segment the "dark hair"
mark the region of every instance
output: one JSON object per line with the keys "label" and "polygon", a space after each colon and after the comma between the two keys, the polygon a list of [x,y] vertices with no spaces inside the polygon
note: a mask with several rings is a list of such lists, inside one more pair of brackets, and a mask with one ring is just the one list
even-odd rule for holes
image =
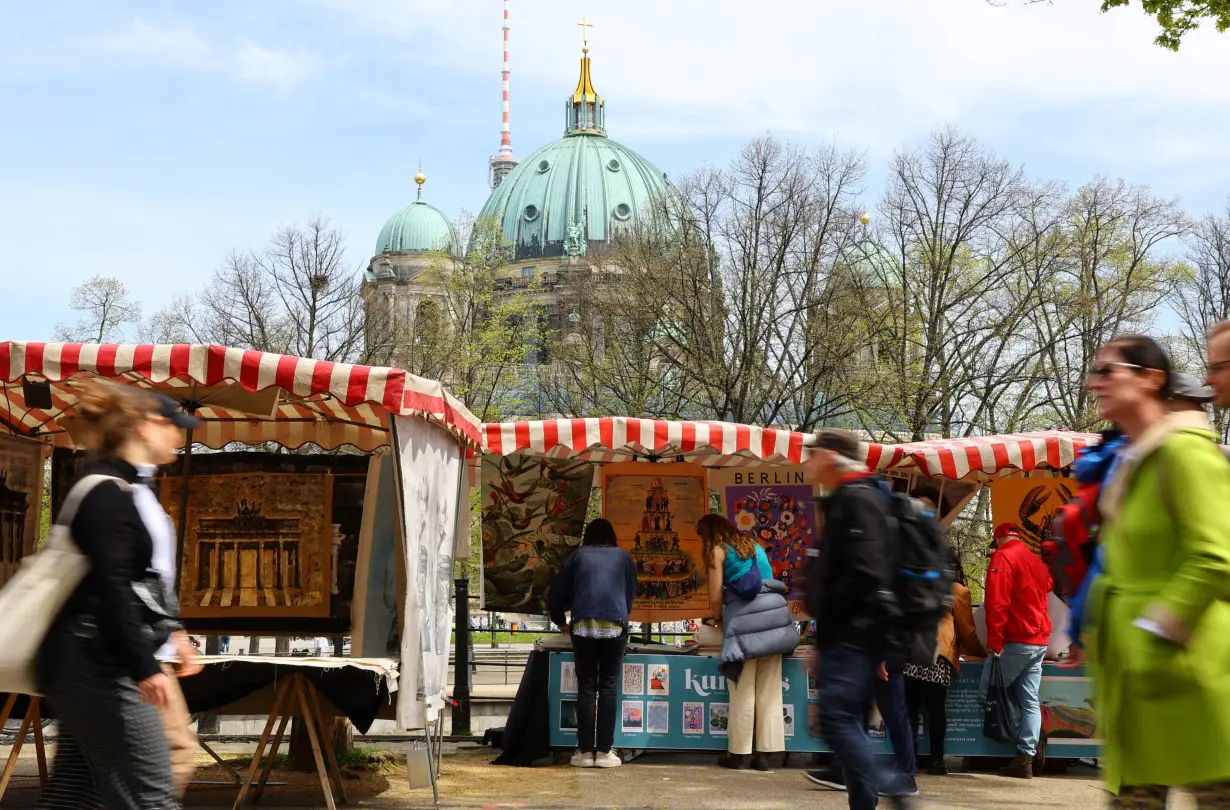
{"label": "dark hair", "polygon": [[1165,400],[1171,398],[1173,389],[1172,366],[1168,353],[1153,339],[1144,335],[1131,334],[1115,337],[1105,347],[1116,351],[1122,358],[1124,362],[1141,367],[1141,369],[1162,371],[1165,377],[1163,385],[1158,394],[1159,399]]}
{"label": "dark hair", "polygon": [[607,520],[603,518],[595,518],[586,527],[583,535],[582,546],[617,546],[617,537],[613,525]]}
{"label": "dark hair", "polygon": [[946,512],[946,499],[942,496],[940,484],[932,479],[922,479],[917,481],[909,494],[916,499],[926,499],[935,504],[937,517],[943,517]]}
{"label": "dark hair", "polygon": [[157,414],[158,404],[154,398],[136,388],[108,381],[95,380],[81,388],[73,418],[74,423],[73,432],[79,437],[83,445],[100,457],[106,458],[114,456],[135,431],[138,425]]}

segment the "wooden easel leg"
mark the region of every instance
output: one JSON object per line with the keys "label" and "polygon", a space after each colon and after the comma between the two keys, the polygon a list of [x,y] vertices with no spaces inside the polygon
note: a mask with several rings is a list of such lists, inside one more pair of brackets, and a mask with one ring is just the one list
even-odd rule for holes
{"label": "wooden easel leg", "polygon": [[29,732],[32,718],[28,710],[20,727],[19,733],[12,748],[2,775],[0,779],[0,798],[4,795],[15,768],[26,737]]}
{"label": "wooden easel leg", "polygon": [[43,734],[43,719],[41,715],[41,698],[35,697],[32,701],[30,710],[33,714],[33,726],[40,783],[40,788],[45,789],[49,778]]}
{"label": "wooden easel leg", "polygon": [[7,698],[2,709],[0,709],[0,729],[9,721],[14,706],[18,697],[17,693],[10,693]]}
{"label": "wooden easel leg", "polygon": [[259,803],[262,796],[287,727],[291,719],[291,712],[288,711],[282,715],[271,749],[265,758],[264,766],[259,780],[253,794],[253,803]]}
{"label": "wooden easel leg", "polygon": [[340,802],[344,807],[349,804],[332,739],[331,731],[326,722],[326,716],[322,709],[319,692],[314,685],[305,680],[304,685],[308,692],[320,726],[326,764],[333,779]]}
{"label": "wooden easel leg", "polygon": [[307,729],[309,738],[322,791],[328,810],[337,810],[332,790],[330,787],[328,773],[324,763],[318,731],[319,722],[306,695],[306,691],[311,685],[304,685],[301,676],[294,676],[300,679],[297,690],[298,698]]}
{"label": "wooden easel leg", "polygon": [[283,703],[289,703],[287,696],[293,687],[293,678],[287,678],[279,685],[266,725],[233,808],[237,810],[243,807],[249,791],[256,776],[264,750],[271,734]]}

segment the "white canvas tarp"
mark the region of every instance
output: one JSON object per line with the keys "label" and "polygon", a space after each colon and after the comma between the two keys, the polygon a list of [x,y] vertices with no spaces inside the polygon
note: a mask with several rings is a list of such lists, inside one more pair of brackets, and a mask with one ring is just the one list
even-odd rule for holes
{"label": "white canvas tarp", "polygon": [[453,436],[429,422],[415,418],[394,417],[399,478],[404,512],[404,547],[407,582],[401,653],[402,666],[398,726],[407,729],[423,728],[427,722],[434,722],[445,705],[448,663],[453,615],[454,559],[458,521],[458,503],[464,471],[461,448]]}

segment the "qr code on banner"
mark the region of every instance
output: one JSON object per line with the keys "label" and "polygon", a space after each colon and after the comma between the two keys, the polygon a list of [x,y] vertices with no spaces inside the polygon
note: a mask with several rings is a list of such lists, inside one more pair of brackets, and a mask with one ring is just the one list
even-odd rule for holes
{"label": "qr code on banner", "polygon": [[641,664],[637,664],[623,663],[622,688],[622,693],[628,695],[643,695],[645,692],[645,665]]}
{"label": "qr code on banner", "polygon": [[567,694],[576,694],[578,690],[578,684],[574,662],[566,661],[561,663],[561,692]]}

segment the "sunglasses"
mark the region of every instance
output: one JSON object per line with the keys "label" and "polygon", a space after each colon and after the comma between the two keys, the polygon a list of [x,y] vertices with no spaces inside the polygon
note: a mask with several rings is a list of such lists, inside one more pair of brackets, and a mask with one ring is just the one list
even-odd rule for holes
{"label": "sunglasses", "polygon": [[1141,371],[1145,369],[1142,366],[1135,364],[1124,362],[1107,362],[1090,368],[1088,374],[1089,378],[1095,378],[1104,379],[1110,376],[1115,370],[1120,368],[1131,371]]}
{"label": "sunglasses", "polygon": [[1230,366],[1230,360],[1224,360],[1206,364],[1205,367],[1206,373],[1210,374],[1220,370],[1225,367]]}

